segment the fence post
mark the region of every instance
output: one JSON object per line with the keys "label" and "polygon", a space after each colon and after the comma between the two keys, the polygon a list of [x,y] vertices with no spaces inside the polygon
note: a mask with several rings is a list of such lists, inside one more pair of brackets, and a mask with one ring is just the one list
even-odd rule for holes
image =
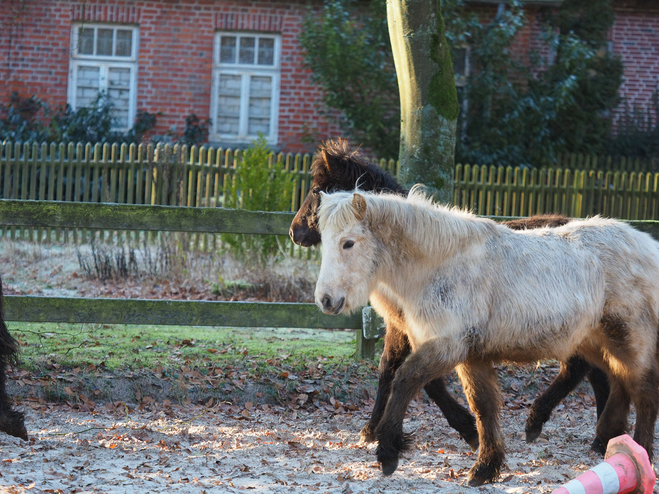
{"label": "fence post", "polygon": [[375,353],[375,343],[379,336],[383,334],[385,329],[385,325],[383,320],[374,310],[370,305],[362,309],[362,328],[356,330],[356,358],[361,359],[373,360]]}

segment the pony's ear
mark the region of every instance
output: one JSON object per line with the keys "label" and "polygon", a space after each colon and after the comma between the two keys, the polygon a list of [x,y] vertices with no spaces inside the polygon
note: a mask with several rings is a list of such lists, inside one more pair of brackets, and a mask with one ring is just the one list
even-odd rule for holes
{"label": "pony's ear", "polygon": [[357,193],[353,194],[352,205],[354,209],[356,218],[361,221],[365,218],[367,206],[365,198],[361,195]]}

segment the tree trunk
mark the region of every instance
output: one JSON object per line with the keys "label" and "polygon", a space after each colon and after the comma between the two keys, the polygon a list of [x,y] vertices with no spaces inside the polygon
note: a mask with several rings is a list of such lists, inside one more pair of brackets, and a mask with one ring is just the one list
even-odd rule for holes
{"label": "tree trunk", "polygon": [[435,199],[441,202],[453,202],[454,157],[456,138],[456,126],[459,110],[450,50],[445,37],[443,20],[440,7],[440,0],[387,0],[387,12],[389,31],[398,79],[401,109],[400,169],[399,178],[408,187],[416,183],[424,183]]}

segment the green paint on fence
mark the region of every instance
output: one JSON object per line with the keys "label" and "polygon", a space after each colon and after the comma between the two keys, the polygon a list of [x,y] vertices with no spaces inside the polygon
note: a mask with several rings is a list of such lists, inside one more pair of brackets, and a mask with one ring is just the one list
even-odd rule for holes
{"label": "green paint on fence", "polygon": [[5,317],[6,321],[78,323],[178,325],[185,326],[254,327],[319,328],[331,329],[337,328],[362,330],[362,314],[358,313],[350,316],[336,316],[323,314],[315,304],[291,303],[230,302],[123,299],[100,299],[53,297],[15,296],[5,296]]}
{"label": "green paint on fence", "polygon": [[286,212],[259,212],[218,208],[199,208],[175,206],[156,206],[96,203],[82,203],[47,201],[0,200],[0,226],[16,226],[74,228],[81,227],[93,229],[153,231],[172,231],[210,233],[244,233],[282,235],[287,235],[294,213]]}

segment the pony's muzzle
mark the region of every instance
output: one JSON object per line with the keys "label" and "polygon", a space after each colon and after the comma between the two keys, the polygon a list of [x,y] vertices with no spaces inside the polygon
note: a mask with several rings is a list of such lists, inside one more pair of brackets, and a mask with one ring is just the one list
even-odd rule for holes
{"label": "pony's muzzle", "polygon": [[339,314],[344,307],[345,303],[345,297],[341,297],[340,299],[334,300],[329,294],[325,294],[317,303],[324,312],[328,314]]}
{"label": "pony's muzzle", "polygon": [[289,235],[294,243],[303,247],[309,247],[320,243],[320,236],[318,232],[314,230],[311,230],[307,227],[303,225],[298,225],[292,224],[289,230]]}

